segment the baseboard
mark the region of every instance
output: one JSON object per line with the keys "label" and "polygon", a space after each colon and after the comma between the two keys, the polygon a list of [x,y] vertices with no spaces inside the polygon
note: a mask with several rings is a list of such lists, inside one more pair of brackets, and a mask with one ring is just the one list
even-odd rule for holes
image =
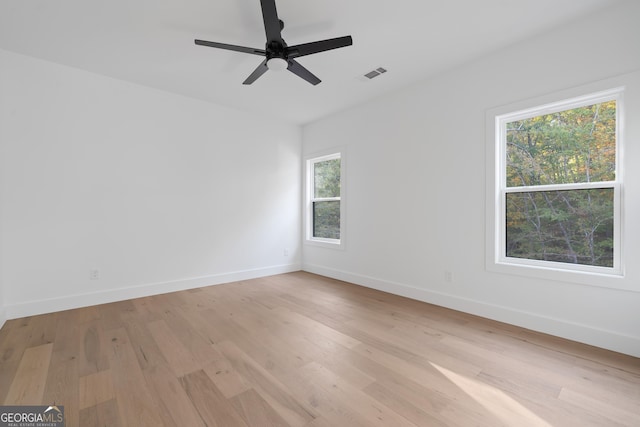
{"label": "baseboard", "polygon": [[0,314],[4,314],[4,319],[12,319],[66,310],[154,295],[226,283],[298,271],[302,268],[299,264],[288,264],[255,269],[231,272],[207,276],[164,282],[131,286],[91,293],[71,295],[49,299],[37,300],[6,306]]}
{"label": "baseboard", "polygon": [[518,310],[507,307],[490,304],[440,292],[418,288],[404,284],[382,280],[364,275],[338,270],[317,265],[304,264],[302,270],[309,272],[394,294],[475,315],[529,329],[633,356],[640,357],[640,338],[569,321],[545,316],[535,313]]}

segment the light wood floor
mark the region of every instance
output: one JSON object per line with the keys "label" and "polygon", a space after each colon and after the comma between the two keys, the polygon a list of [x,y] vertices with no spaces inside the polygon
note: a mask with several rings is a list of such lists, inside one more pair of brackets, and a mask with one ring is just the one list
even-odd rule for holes
{"label": "light wood floor", "polygon": [[0,402],[7,404],[64,404],[68,427],[113,426],[306,426],[313,427],[428,426],[640,426],[640,359],[630,357],[318,276],[300,272],[8,321],[0,332]]}

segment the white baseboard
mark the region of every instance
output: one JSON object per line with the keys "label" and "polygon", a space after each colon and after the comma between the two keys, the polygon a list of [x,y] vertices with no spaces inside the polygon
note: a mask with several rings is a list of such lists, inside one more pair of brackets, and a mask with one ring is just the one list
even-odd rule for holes
{"label": "white baseboard", "polygon": [[372,277],[311,264],[303,264],[303,270],[309,272],[394,294],[502,322],[606,349],[634,356],[640,358],[640,338],[569,321],[546,316],[535,313],[518,310],[507,307],[490,304],[435,291],[417,288],[404,284],[382,280]]}
{"label": "white baseboard", "polygon": [[4,314],[0,319],[12,319],[96,305],[154,295],[244,280],[297,271],[301,269],[300,264],[288,264],[255,269],[231,272],[207,276],[164,282],[132,286],[84,294],[69,295],[50,299],[36,300],[7,306],[0,310],[0,316]]}

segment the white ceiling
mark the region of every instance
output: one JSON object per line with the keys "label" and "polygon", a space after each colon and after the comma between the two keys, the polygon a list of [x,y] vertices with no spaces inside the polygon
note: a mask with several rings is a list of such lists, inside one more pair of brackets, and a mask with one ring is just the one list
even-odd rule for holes
{"label": "white ceiling", "polygon": [[[199,46],[192,42],[195,38],[264,49],[265,38],[259,0],[3,0],[0,4],[0,48],[144,85],[300,124],[306,123],[424,79],[430,76],[488,53],[615,4],[619,0],[323,0],[276,0],[279,17],[285,22],[283,37],[291,45],[347,35],[353,35],[353,46],[299,58],[299,62],[323,80],[318,86],[313,86],[289,72],[268,72],[249,87],[241,84],[262,60],[257,56]],[[385,67],[390,72],[365,82],[362,75],[378,67]]]}

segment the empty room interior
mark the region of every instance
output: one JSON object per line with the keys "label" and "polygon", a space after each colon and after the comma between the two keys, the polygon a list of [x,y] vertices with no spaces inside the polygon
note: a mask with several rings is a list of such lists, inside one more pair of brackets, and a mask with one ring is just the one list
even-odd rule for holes
{"label": "empty room interior", "polygon": [[348,1],[239,0],[137,1],[26,0],[0,2],[0,427],[31,412],[63,418],[66,426],[549,426],[640,426],[640,2],[629,0]]}

